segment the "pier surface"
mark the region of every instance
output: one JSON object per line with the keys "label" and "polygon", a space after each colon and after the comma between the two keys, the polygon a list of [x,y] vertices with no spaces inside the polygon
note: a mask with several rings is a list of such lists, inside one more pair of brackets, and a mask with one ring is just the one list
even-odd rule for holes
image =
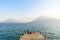
{"label": "pier surface", "polygon": [[47,40],[46,37],[45,37],[41,34],[39,33],[41,32],[34,32],[36,33],[26,34],[25,32],[23,36],[22,37],[21,35],[19,40]]}

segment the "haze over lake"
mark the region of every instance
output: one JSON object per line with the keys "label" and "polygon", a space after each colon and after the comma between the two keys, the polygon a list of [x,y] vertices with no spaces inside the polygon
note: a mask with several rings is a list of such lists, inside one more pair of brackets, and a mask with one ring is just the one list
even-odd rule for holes
{"label": "haze over lake", "polygon": [[27,23],[0,23],[0,40],[19,40],[20,35],[24,33],[24,30],[26,30],[30,29],[30,31],[38,31],[39,29],[40,33],[41,31],[43,35],[47,36],[48,40],[59,40],[60,38],[59,34],[60,36],[60,30],[59,32],[60,28],[60,21],[56,20],[57,19],[44,18],[38,17],[40,18],[37,18],[31,22]]}
{"label": "haze over lake", "polygon": [[24,30],[30,29],[31,31],[35,31],[35,32],[39,30],[41,32],[43,32],[41,33],[45,36],[47,36],[48,40],[60,40],[60,0],[0,0],[0,40],[19,40],[19,38],[24,32]]}

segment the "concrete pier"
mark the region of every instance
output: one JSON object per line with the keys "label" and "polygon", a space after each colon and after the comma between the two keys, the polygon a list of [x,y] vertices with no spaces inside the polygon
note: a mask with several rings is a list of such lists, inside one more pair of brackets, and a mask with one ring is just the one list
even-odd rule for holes
{"label": "concrete pier", "polygon": [[19,37],[21,38],[18,40],[47,40],[47,37],[43,35],[39,32],[33,32],[30,34],[24,33],[24,35]]}

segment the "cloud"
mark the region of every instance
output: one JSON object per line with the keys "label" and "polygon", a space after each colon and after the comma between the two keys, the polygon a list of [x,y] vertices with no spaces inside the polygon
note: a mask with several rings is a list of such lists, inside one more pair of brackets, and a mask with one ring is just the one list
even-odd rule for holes
{"label": "cloud", "polygon": [[43,2],[42,7],[39,6],[38,8],[40,8],[36,10],[38,11],[35,10],[35,14],[36,12],[37,16],[49,17],[52,18],[56,18],[60,19],[60,1],[58,0],[52,0],[54,1],[50,0],[52,1],[48,1],[44,4]]}
{"label": "cloud", "polygon": [[37,17],[30,16],[28,17],[23,18],[25,17],[12,17],[12,19],[13,19],[20,22],[29,22],[35,19]]}
{"label": "cloud", "polygon": [[29,22],[35,19],[37,17],[31,16],[27,17],[17,17],[5,18],[0,18],[0,22],[7,21],[5,20],[12,19],[19,22]]}
{"label": "cloud", "polygon": [[0,22],[2,22],[6,20],[6,18],[0,18]]}

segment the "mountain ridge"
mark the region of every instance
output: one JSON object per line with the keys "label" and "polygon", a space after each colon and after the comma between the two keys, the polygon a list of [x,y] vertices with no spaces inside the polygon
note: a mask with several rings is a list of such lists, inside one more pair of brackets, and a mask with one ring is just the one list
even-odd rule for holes
{"label": "mountain ridge", "polygon": [[0,22],[1,23],[35,23],[39,22],[37,23],[44,22],[60,22],[60,19],[56,19],[43,17],[40,17],[36,18],[33,20],[29,22],[23,22],[12,19],[8,19],[2,22]]}

